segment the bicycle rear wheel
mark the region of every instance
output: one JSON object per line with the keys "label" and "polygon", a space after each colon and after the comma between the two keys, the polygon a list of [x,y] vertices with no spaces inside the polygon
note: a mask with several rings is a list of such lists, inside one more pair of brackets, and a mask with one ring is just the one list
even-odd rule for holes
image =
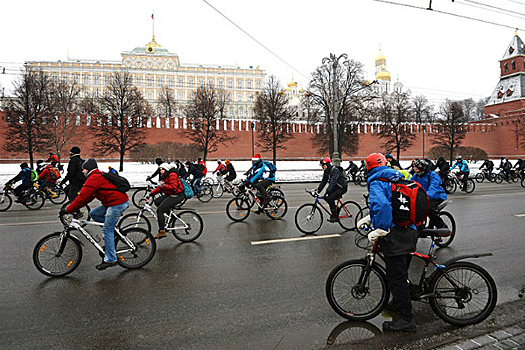
{"label": "bicycle rear wheel", "polygon": [[[63,276],[72,273],[78,266],[82,258],[82,250],[79,242],[76,240],[66,236],[62,242],[60,232],[55,232],[44,237],[37,243],[33,251],[33,262],[38,271],[48,276],[54,277]],[[61,241],[62,243],[62,250],[61,247]]]}
{"label": "bicycle rear wheel", "polygon": [[367,238],[370,231],[371,230],[365,230],[358,227],[357,228],[357,223],[363,218],[369,215],[369,206],[362,208],[355,217],[355,223],[356,231],[360,236],[365,237]]}
{"label": "bicycle rear wheel", "polygon": [[376,263],[372,265],[367,278],[363,283],[359,282],[365,277],[367,270],[367,262],[364,260],[351,260],[343,263],[334,268],[329,275],[326,284],[326,294],[330,305],[339,315],[345,318],[353,320],[365,320],[370,319],[378,315],[384,308],[389,298],[389,290],[385,274]]}
{"label": "bicycle rear wheel", "polygon": [[504,179],[504,175],[500,174],[495,174],[494,177],[494,182],[498,184],[501,184],[502,183]]}
{"label": "bicycle rear wheel", "polygon": [[37,210],[41,208],[44,205],[45,201],[45,197],[43,193],[39,191],[30,191],[32,192],[28,195],[28,199],[23,203],[25,207],[31,210]]}
{"label": "bicycle rear wheel", "polygon": [[494,309],[497,301],[497,289],[494,281],[488,272],[479,266],[469,262],[455,262],[445,268],[443,272],[437,271],[435,275],[430,282],[429,291],[434,296],[429,298],[430,306],[437,315],[446,322],[455,325],[462,326],[479,323],[488,317]]}
{"label": "bicycle rear wheel", "polygon": [[57,196],[53,197],[52,195],[49,199],[54,204],[62,204],[67,200],[67,196],[64,190],[63,191],[60,187],[56,187],[50,190]]}
{"label": "bicycle rear wheel", "polygon": [[198,196],[197,197],[199,201],[204,202],[202,203],[209,202],[213,197],[213,190],[212,186],[207,183],[205,183],[200,185],[201,194]]}
{"label": "bicycle rear wheel", "polygon": [[141,228],[131,228],[121,233],[135,245],[133,250],[117,233],[115,239],[115,245],[118,265],[128,269],[137,269],[142,267],[149,263],[155,254],[156,248],[156,243],[151,233]]}
{"label": "bicycle rear wheel", "polygon": [[226,211],[228,218],[234,221],[239,222],[245,220],[250,214],[250,207],[249,203],[245,199],[236,197],[236,198],[231,199],[228,203],[226,207]]}
{"label": "bicycle rear wheel", "polygon": [[288,207],[287,203],[284,197],[271,194],[271,198],[266,208],[265,207],[265,212],[267,216],[274,220],[280,220],[286,215]]}
{"label": "bicycle rear wheel", "polygon": [[138,213],[131,213],[124,216],[119,220],[117,227],[122,231],[126,230],[130,228],[135,228],[137,227],[142,228],[151,233],[151,229],[152,229],[150,220],[142,214],[142,216],[139,211]]}
{"label": "bicycle rear wheel", "polygon": [[222,197],[222,196],[224,192],[224,188],[222,184],[220,183],[218,183],[212,186],[213,190],[213,196],[214,198],[218,198]]}
{"label": "bicycle rear wheel", "polygon": [[1,193],[0,194],[0,212],[3,212],[8,210],[11,206],[13,201],[12,200],[11,196],[9,196],[9,194],[3,192]]}
{"label": "bicycle rear wheel", "polygon": [[183,242],[190,242],[194,241],[202,234],[204,225],[202,219],[199,214],[193,211],[183,211],[175,215],[178,217],[176,219],[172,215],[169,222],[167,226],[167,230],[171,231],[175,238]]}
{"label": "bicycle rear wheel", "polygon": [[356,226],[356,220],[355,222],[356,215],[360,212],[361,208],[356,202],[352,201],[345,201],[339,209],[338,217],[339,221],[339,225],[344,229],[348,231],[355,230]]}
{"label": "bicycle rear wheel", "polygon": [[323,222],[323,215],[320,209],[316,205],[312,204],[304,204],[296,210],[295,219],[295,223],[298,230],[305,234],[313,234],[318,231],[321,227]]}
{"label": "bicycle rear wheel", "polygon": [[446,237],[441,237],[436,241],[436,245],[439,247],[446,247],[450,245],[454,239],[455,238],[456,230],[456,224],[454,219],[452,215],[448,212],[442,211],[443,212],[439,212],[439,215],[446,225],[451,231],[452,233],[450,236]]}
{"label": "bicycle rear wheel", "polygon": [[480,172],[476,174],[475,178],[476,182],[481,183],[484,181],[485,177],[484,173]]}

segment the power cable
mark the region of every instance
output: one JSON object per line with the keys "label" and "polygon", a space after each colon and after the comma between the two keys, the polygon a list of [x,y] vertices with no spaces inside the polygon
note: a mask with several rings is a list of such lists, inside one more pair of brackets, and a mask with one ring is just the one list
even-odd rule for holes
{"label": "power cable", "polygon": [[[495,10],[488,8],[486,8],[482,6],[476,5],[477,2],[470,1],[466,0],[464,0],[468,2],[464,2],[461,0],[455,0],[455,2],[466,6],[469,6],[483,10],[508,16],[516,18],[523,19],[525,18],[525,14],[520,14],[518,13],[519,16],[518,16],[508,13],[503,12],[499,10]],[[513,13],[517,13],[518,12],[513,12]]]}
{"label": "power cable", "polygon": [[521,16],[525,16],[525,14],[518,12],[502,8],[487,4],[471,0],[462,0],[466,2],[475,4],[502,11],[507,12],[514,14],[520,15]]}

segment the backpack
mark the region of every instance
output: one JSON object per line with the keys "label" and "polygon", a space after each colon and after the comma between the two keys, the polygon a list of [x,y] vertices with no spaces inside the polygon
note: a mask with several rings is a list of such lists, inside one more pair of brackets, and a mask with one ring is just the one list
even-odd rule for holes
{"label": "backpack", "polygon": [[32,182],[36,182],[39,178],[38,172],[36,170],[30,169],[30,177]]}
{"label": "backpack", "polygon": [[61,176],[61,175],[58,169],[54,167],[51,167],[49,170],[49,172],[51,180],[56,180],[60,178]]}
{"label": "backpack", "polygon": [[185,180],[181,179],[180,180],[183,186],[183,190],[185,198],[188,199],[192,198],[194,195],[194,193],[190,185]]}
{"label": "backpack", "polygon": [[263,161],[263,163],[268,167],[271,176],[274,176],[276,171],[277,171],[275,164],[269,161]]}
{"label": "backpack", "polygon": [[204,165],[204,164],[196,164],[197,169],[198,169],[203,172],[205,168]]}
{"label": "backpack", "polygon": [[[342,177],[345,181],[345,184],[348,180],[348,178],[346,172],[345,172],[343,167],[341,166],[333,166],[336,168],[340,171]],[[343,185],[341,182],[340,185]]]}
{"label": "backpack", "polygon": [[[399,180],[396,182],[392,182],[392,194],[393,222],[398,226],[403,227],[407,227],[413,224],[417,226],[423,224],[429,215],[430,205],[427,193],[419,183],[413,181],[403,180]],[[389,180],[379,179],[377,180],[388,182]]]}
{"label": "backpack", "polygon": [[116,189],[103,188],[103,190],[116,191],[123,193],[125,193],[130,190],[131,187],[129,181],[125,178],[119,175],[112,173],[102,173],[102,176],[116,186]]}

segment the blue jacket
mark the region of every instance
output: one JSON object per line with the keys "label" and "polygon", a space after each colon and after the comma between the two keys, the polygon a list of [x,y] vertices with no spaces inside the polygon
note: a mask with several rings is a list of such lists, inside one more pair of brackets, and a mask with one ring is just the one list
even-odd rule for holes
{"label": "blue jacket", "polygon": [[269,168],[264,162],[260,161],[255,164],[251,170],[251,175],[249,178],[249,182],[252,183],[260,179],[267,179],[271,181],[275,181],[275,174],[272,174]]}
{"label": "blue jacket", "polygon": [[429,171],[428,173],[424,174],[420,173],[416,173],[412,176],[411,180],[419,183],[427,193],[430,201],[435,200],[447,200],[447,195],[443,188],[441,178],[437,173],[433,171]]}
{"label": "blue jacket", "polygon": [[22,181],[22,184],[27,187],[32,187],[33,183],[31,179],[31,169],[29,168],[25,168],[20,171],[15,177],[10,180],[9,181],[9,182],[14,183],[18,181]]}
{"label": "blue jacket", "polygon": [[458,166],[460,171],[463,172],[468,172],[470,171],[467,163],[465,160],[460,160],[462,161],[456,161],[456,162],[450,169],[450,171],[454,169],[457,165]]}
{"label": "blue jacket", "polygon": [[[405,177],[399,171],[392,169],[387,166],[381,166],[370,170],[368,174],[367,187],[369,194],[369,203],[370,215],[372,222],[374,228],[389,231],[391,227],[396,226],[393,222],[392,207],[392,186],[390,182],[375,180],[380,179],[385,179],[392,182],[396,182]],[[415,229],[415,226],[411,225],[411,228]]]}

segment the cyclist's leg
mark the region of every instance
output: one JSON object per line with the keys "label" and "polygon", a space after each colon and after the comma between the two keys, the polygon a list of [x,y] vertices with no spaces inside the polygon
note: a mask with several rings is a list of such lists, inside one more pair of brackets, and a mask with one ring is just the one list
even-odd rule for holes
{"label": "cyclist's leg", "polygon": [[408,255],[399,255],[395,256],[385,256],[387,278],[394,302],[395,306],[399,312],[400,317],[406,320],[412,320],[413,318],[410,294],[410,289],[408,281],[408,265],[409,267]]}
{"label": "cyclist's leg", "polygon": [[201,193],[200,185],[203,178],[204,177],[199,177],[194,180],[194,186],[198,195],[199,194]]}
{"label": "cyclist's leg", "polygon": [[107,210],[107,208],[101,205],[101,206],[96,207],[90,211],[89,216],[96,222],[105,222],[105,218]]}
{"label": "cyclist's leg", "polygon": [[492,173],[493,169],[488,169],[489,179],[489,181],[492,181]]}
{"label": "cyclist's leg", "polygon": [[463,173],[463,189],[465,192],[467,188],[467,184],[469,177],[470,171],[468,171]]}
{"label": "cyclist's leg", "polygon": [[440,215],[438,213],[436,209],[443,201],[444,200],[434,200],[430,201],[430,209],[429,213],[430,225],[432,227],[438,228],[442,228],[446,226]]}
{"label": "cyclist's leg", "polygon": [[163,206],[163,202],[168,198],[169,198],[169,195],[167,195],[163,194],[155,199],[154,203],[157,207],[156,214],[157,212],[157,218],[159,229],[159,233],[161,230],[165,230],[165,220],[164,213],[168,211],[170,208],[166,206]]}
{"label": "cyclist's leg", "polygon": [[271,185],[271,181],[264,179],[265,180],[260,180],[256,183],[254,187],[256,188],[262,200],[262,204],[263,206],[267,204],[270,198],[266,190],[268,188],[267,187]]}
{"label": "cyclist's leg", "polygon": [[335,202],[337,199],[342,197],[342,196],[346,191],[346,190],[339,188],[338,188],[329,195],[326,199],[326,200],[329,205],[331,213],[331,219],[337,219],[338,215],[338,211]]}
{"label": "cyclist's leg", "polygon": [[102,230],[104,236],[105,248],[105,253],[104,262],[116,262],[117,258],[116,256],[114,230],[120,218],[122,213],[129,207],[129,201],[127,201],[119,205],[113,206],[106,208],[106,211],[104,223]]}

